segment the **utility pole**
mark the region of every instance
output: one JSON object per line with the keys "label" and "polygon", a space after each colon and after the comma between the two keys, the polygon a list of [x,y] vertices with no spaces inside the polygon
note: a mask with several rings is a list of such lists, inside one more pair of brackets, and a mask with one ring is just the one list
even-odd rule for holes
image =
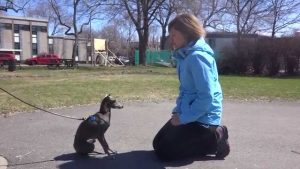
{"label": "utility pole", "polygon": [[93,56],[94,58],[93,53],[94,53],[93,50],[92,36],[91,25],[91,21],[89,26],[90,26],[89,38],[90,42],[90,46],[91,50],[90,49],[91,53],[91,65],[94,65],[95,67],[94,60]]}

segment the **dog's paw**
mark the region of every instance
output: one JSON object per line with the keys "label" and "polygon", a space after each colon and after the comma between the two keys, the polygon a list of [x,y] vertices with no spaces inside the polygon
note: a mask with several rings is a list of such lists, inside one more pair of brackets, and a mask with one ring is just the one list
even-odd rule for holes
{"label": "dog's paw", "polygon": [[114,154],[112,155],[118,154],[118,152],[110,149],[108,149],[109,153],[110,154]]}
{"label": "dog's paw", "polygon": [[115,155],[119,153],[117,151],[113,151],[109,154]]}

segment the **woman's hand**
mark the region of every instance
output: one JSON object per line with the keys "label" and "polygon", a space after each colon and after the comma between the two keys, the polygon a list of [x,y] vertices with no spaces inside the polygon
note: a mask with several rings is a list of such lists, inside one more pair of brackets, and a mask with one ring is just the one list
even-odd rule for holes
{"label": "woman's hand", "polygon": [[175,126],[179,126],[180,124],[180,122],[178,113],[174,113],[171,118],[171,124]]}

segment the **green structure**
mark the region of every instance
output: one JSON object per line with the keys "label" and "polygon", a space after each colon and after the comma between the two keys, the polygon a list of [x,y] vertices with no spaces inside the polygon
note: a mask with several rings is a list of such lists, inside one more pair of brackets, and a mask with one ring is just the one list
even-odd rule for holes
{"label": "green structure", "polygon": [[[168,50],[147,50],[146,53],[146,64],[149,65],[158,65],[167,66],[172,64],[173,63],[172,56],[172,52]],[[135,50],[135,65],[139,65],[139,50]]]}

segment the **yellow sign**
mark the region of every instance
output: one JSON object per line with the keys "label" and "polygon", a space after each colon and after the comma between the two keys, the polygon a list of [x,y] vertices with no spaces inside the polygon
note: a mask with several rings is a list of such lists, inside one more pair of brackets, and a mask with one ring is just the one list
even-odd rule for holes
{"label": "yellow sign", "polygon": [[99,51],[105,51],[106,49],[106,40],[104,39],[94,39],[94,50]]}

